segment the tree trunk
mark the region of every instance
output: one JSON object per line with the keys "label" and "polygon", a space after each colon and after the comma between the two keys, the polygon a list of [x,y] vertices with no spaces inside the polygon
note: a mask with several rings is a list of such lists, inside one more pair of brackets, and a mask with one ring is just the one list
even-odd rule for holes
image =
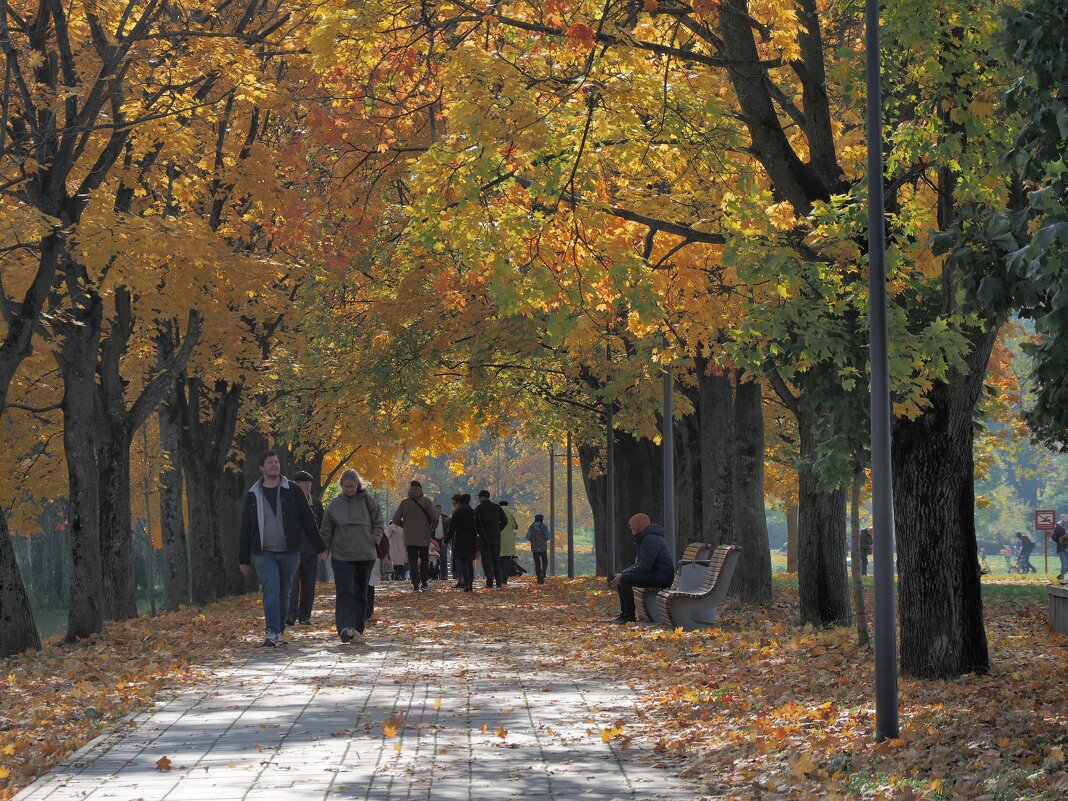
{"label": "tree trunk", "polygon": [[702,447],[701,424],[699,416],[696,412],[674,422],[675,451],[674,456],[676,513],[676,553],[681,553],[685,546],[691,542],[702,541],[703,533]]}
{"label": "tree trunk", "polygon": [[798,569],[801,618],[803,622],[824,626],[849,624],[851,620],[848,579],[846,569],[846,489],[841,487],[832,491],[821,490],[811,459],[815,456],[814,413],[802,407],[798,419],[802,465],[799,472]]}
{"label": "tree trunk", "polygon": [[741,546],[740,560],[731,586],[731,592],[745,602],[756,603],[769,603],[772,596],[772,584],[770,551],[764,501],[764,423],[760,383],[754,381],[740,382],[735,392],[734,412],[733,485],[734,541]]}
{"label": "tree trunk", "polygon": [[100,527],[105,617],[113,621],[137,617],[136,590],[134,567],[134,543],[131,524],[131,491],[130,441],[124,425],[110,417],[106,423],[98,426],[95,441],[100,487]]}
{"label": "tree trunk", "polygon": [[69,569],[69,614],[66,640],[70,642],[101,632],[104,619],[99,516],[100,486],[94,439],[94,399],[96,395],[95,372],[102,314],[99,301],[92,298],[76,324],[67,326],[61,352],[58,356],[64,383],[63,413],[64,445],[68,473]]}
{"label": "tree trunk", "polygon": [[617,432],[615,462],[617,481],[615,495],[616,500],[617,540],[619,549],[617,565],[625,567],[633,563],[636,557],[635,544],[627,526],[629,519],[638,512],[645,512],[653,522],[663,522],[663,459],[661,446],[646,438],[636,438],[626,432]]}
{"label": "tree trunk", "polygon": [[967,360],[968,370],[965,374],[954,372],[947,383],[938,383],[928,395],[928,408],[917,420],[896,420],[893,430],[893,482],[896,540],[898,551],[901,633],[901,667],[906,676],[946,679],[970,672],[986,672],[989,668],[989,656],[983,621],[983,608],[974,518],[973,414],[997,331],[971,332],[973,347]]}
{"label": "tree trunk", "polygon": [[0,658],[17,654],[27,649],[40,649],[41,643],[29,600],[18,566],[5,515],[0,513]]}
{"label": "tree trunk", "polygon": [[594,547],[596,576],[607,576],[609,571],[609,534],[607,526],[607,477],[602,471],[595,477],[591,477],[601,449],[596,445],[579,444],[578,451],[582,481],[594,517]]}
{"label": "tree trunk", "polygon": [[166,610],[175,611],[182,603],[190,603],[190,579],[183,509],[183,488],[180,443],[180,413],[171,399],[159,408],[158,415],[161,447],[166,461],[159,474],[160,514],[161,537],[163,556],[163,579]]}
{"label": "tree trunk", "polygon": [[861,570],[861,561],[862,553],[860,539],[860,503],[861,493],[865,479],[863,470],[859,470],[854,477],[852,485],[850,504],[851,544],[851,573],[852,577],[854,610],[858,636],[858,645],[866,647],[869,643],[869,638],[864,591]]}
{"label": "tree trunk", "polygon": [[699,376],[698,393],[701,425],[702,511],[702,541],[715,545],[735,541],[734,486],[735,415],[733,393],[730,377],[726,374]]}
{"label": "tree trunk", "polygon": [[182,456],[188,514],[189,569],[191,579],[190,599],[194,605],[205,605],[215,600],[219,595],[222,556],[216,534],[210,482],[220,480],[218,476],[211,475],[201,456],[183,443]]}
{"label": "tree trunk", "polygon": [[785,511],[787,530],[787,573],[793,574],[797,574],[798,552],[798,508],[796,504],[791,504]]}

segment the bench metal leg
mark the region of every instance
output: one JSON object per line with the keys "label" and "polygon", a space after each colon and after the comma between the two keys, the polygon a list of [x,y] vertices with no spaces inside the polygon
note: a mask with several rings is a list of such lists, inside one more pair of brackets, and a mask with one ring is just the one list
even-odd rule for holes
{"label": "bench metal leg", "polygon": [[671,603],[671,616],[676,627],[681,626],[686,632],[709,626],[715,622],[717,614],[717,608],[708,606],[701,600],[682,598],[674,598]]}

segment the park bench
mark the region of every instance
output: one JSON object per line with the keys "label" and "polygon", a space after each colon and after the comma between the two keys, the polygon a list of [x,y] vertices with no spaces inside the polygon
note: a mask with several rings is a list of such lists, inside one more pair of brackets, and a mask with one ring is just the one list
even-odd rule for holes
{"label": "park bench", "polygon": [[721,545],[714,550],[697,587],[681,579],[681,570],[676,574],[680,586],[658,592],[655,601],[654,619],[661,624],[673,627],[681,627],[687,631],[712,624],[715,620],[718,607],[725,598],[740,555],[740,548],[735,545]]}
{"label": "park bench", "polygon": [[1068,635],[1068,586],[1059,586],[1050,584],[1048,588],[1049,596],[1049,613],[1051,628],[1063,634]]}
{"label": "park bench", "polygon": [[[702,559],[707,559],[713,548],[712,544],[701,542],[694,542],[687,545],[677,566],[671,589],[679,589],[684,575],[695,562]],[[643,622],[661,622],[656,618],[655,603],[656,595],[660,592],[660,588],[645,588],[633,587],[635,603],[636,619]]]}

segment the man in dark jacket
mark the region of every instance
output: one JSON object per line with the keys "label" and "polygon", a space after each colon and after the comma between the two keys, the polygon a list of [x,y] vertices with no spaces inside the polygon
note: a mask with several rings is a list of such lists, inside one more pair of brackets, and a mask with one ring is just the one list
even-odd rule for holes
{"label": "man in dark jacket", "polygon": [[303,490],[283,477],[277,452],[267,451],[259,457],[261,476],[248,491],[242,509],[239,538],[240,546],[240,568],[243,574],[250,575],[254,564],[262,586],[265,621],[265,646],[283,645],[282,634],[284,630],[293,578],[299,565],[302,540],[307,539],[321,559],[327,558],[328,552],[319,534],[313,513]]}
{"label": "man in dark jacket", "polygon": [[504,583],[500,556],[501,542],[501,531],[508,523],[508,519],[501,507],[490,500],[490,493],[486,490],[482,490],[478,493],[479,503],[474,512],[479,521],[482,538],[482,564],[486,579],[486,589],[493,588],[494,582],[499,589]]}
{"label": "man in dark jacket", "polygon": [[[301,541],[299,566],[293,580],[286,625],[291,626],[298,622],[302,624],[310,624],[315,592],[316,580],[319,568],[319,561],[311,541],[305,537]],[[314,480],[311,474],[306,471],[299,471],[292,480],[300,487],[309,503],[316,523],[317,530],[321,527],[324,513],[324,509],[320,500],[312,494]]]}
{"label": "man in dark jacket", "polygon": [[669,588],[674,578],[674,566],[665,537],[664,529],[659,525],[651,523],[649,516],[640,512],[630,519],[629,524],[637,544],[637,558],[635,564],[616,574],[611,583],[618,591],[620,602],[621,614],[611,622],[617,624],[625,624],[636,620],[633,588]]}
{"label": "man in dark jacket", "polygon": [[1055,551],[1060,561],[1061,565],[1058,580],[1063,583],[1068,579],[1068,514],[1062,514],[1059,521],[1050,536],[1055,545]]}

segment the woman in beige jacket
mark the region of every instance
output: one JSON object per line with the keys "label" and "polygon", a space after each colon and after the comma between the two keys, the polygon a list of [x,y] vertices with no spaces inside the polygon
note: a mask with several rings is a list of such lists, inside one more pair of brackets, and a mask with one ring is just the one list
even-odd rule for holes
{"label": "woman in beige jacket", "polygon": [[340,481],[341,492],[326,508],[320,534],[330,552],[336,587],[335,619],[337,632],[343,642],[348,642],[362,635],[367,614],[368,583],[377,556],[376,548],[383,535],[384,528],[381,507],[367,492],[358,473],[351,468],[342,473]]}

